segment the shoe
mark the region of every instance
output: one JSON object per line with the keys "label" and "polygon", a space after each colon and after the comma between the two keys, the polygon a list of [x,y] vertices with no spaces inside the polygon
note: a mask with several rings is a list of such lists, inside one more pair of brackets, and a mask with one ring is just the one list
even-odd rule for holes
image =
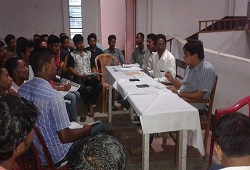
{"label": "shoe", "polygon": [[140,122],[139,116],[135,115],[133,118],[132,123],[137,124],[141,123]]}

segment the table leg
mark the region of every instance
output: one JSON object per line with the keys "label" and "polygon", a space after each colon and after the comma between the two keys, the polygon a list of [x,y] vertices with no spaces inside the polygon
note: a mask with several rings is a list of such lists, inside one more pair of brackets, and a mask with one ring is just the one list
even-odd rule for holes
{"label": "table leg", "polygon": [[142,143],[143,141],[142,146],[143,144],[142,149],[142,169],[145,170],[149,170],[149,134],[143,134],[143,139]]}
{"label": "table leg", "polygon": [[179,157],[178,170],[186,170],[186,164],[187,148],[187,130],[183,130],[179,131]]}
{"label": "table leg", "polygon": [[113,122],[112,121],[112,85],[109,85],[108,92],[109,93],[108,97],[109,95],[108,100],[108,111],[109,123]]}
{"label": "table leg", "polygon": [[130,106],[130,119],[133,120],[133,115],[134,111],[132,106]]}

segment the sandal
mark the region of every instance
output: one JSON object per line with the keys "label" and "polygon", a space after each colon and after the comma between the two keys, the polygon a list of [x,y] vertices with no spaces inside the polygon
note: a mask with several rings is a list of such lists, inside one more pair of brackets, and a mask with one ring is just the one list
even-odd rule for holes
{"label": "sandal", "polygon": [[93,106],[92,104],[89,104],[87,110],[87,114],[86,115],[90,117],[94,117]]}

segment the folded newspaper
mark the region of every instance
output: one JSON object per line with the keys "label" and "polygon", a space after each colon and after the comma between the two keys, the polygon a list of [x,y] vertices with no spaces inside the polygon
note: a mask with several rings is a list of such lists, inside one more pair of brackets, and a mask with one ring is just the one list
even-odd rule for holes
{"label": "folded newspaper", "polygon": [[135,67],[139,67],[141,66],[137,63],[133,63],[135,64],[122,64],[122,67],[127,68]]}
{"label": "folded newspaper", "polygon": [[92,77],[100,75],[102,75],[102,73],[92,73],[94,72],[91,73],[83,74],[84,77]]}

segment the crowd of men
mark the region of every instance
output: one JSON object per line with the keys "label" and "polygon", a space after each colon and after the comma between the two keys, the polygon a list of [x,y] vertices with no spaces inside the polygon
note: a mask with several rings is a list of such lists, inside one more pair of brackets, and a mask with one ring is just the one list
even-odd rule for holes
{"label": "crowd of men", "polygon": [[[31,120],[36,120],[36,125],[40,131],[50,152],[56,167],[59,167],[70,159],[71,155],[79,148],[83,146],[86,137],[94,135],[105,130],[103,122],[94,126],[86,125],[78,129],[70,129],[70,122],[78,122],[77,115],[77,104],[81,98],[87,109],[86,115],[90,117],[94,117],[94,108],[96,101],[102,90],[102,84],[97,77],[85,77],[86,74],[97,71],[95,64],[95,58],[102,53],[110,54],[116,57],[120,64],[127,63],[121,50],[115,47],[116,41],[116,36],[111,34],[108,38],[109,49],[103,50],[97,46],[97,38],[96,34],[92,33],[88,35],[87,40],[89,46],[84,49],[84,37],[80,34],[76,34],[73,38],[73,45],[70,45],[70,39],[65,33],[61,33],[59,37],[55,35],[34,35],[33,40],[29,40],[23,37],[15,38],[15,36],[10,34],[5,37],[6,45],[0,40],[0,96],[17,96],[22,97],[24,101],[32,102],[36,108],[38,113],[38,119],[35,115]],[[133,52],[131,58],[131,63],[138,63],[143,70],[150,76],[157,81],[163,83],[171,83],[175,85],[169,89],[185,100],[194,99],[208,99],[212,90],[215,79],[215,72],[213,66],[204,59],[204,50],[202,42],[198,40],[190,40],[183,46],[184,57],[187,67],[183,81],[175,79],[176,71],[175,57],[167,50],[166,45],[167,41],[165,36],[161,34],[156,35],[152,33],[147,35],[146,46],[144,44],[144,34],[139,32],[136,36],[136,47]],[[69,91],[71,87],[71,85],[60,81],[60,78],[65,78],[81,85],[78,91],[70,91],[63,97],[58,91]],[[129,108],[129,103],[118,96],[119,101],[121,105],[115,109],[120,110],[124,108]],[[205,104],[193,103],[192,105],[201,111],[205,108]],[[42,149],[37,140],[33,140],[35,145],[39,151],[38,153],[42,153]],[[47,165],[44,155],[40,154],[42,165]],[[29,129],[34,126],[33,122]],[[70,101],[66,105],[65,101]],[[87,89],[90,85],[91,90]]]}

